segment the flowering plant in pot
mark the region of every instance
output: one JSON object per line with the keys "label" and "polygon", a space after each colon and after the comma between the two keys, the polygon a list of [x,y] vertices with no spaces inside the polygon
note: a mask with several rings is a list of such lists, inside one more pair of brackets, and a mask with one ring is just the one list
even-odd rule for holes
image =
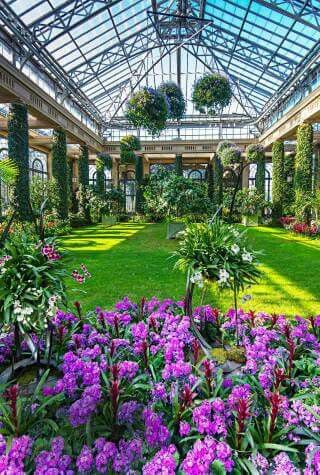
{"label": "flowering plant in pot", "polygon": [[[258,253],[250,249],[245,236],[245,232],[240,232],[233,226],[225,223],[218,219],[214,219],[213,222],[207,223],[191,224],[186,229],[177,250],[174,254],[177,259],[176,266],[187,274],[185,305],[185,311],[187,315],[192,316],[192,301],[195,284],[205,289],[207,285],[216,282],[220,288],[229,288],[233,291],[235,311],[237,316],[239,291],[257,282],[260,276],[257,257]],[[204,341],[193,322],[193,329],[201,341],[205,345]]]}
{"label": "flowering plant in pot", "polygon": [[149,87],[145,87],[133,94],[127,103],[126,110],[126,117],[132,125],[138,128],[142,127],[154,136],[159,134],[166,126],[166,122],[168,118],[170,109],[170,105],[166,95],[159,91]]}
{"label": "flowering plant in pot", "polygon": [[263,208],[266,204],[263,194],[259,193],[255,188],[251,189],[247,188],[239,191],[237,196],[239,204],[239,208],[242,215],[242,223],[247,226],[250,225],[258,225],[261,214]]}
{"label": "flowering plant in pot", "polygon": [[230,104],[232,97],[232,90],[228,79],[220,74],[216,73],[214,74],[207,74],[198,80],[194,85],[192,96],[192,101],[194,104],[196,109],[201,113],[207,113],[210,115],[214,115]]}

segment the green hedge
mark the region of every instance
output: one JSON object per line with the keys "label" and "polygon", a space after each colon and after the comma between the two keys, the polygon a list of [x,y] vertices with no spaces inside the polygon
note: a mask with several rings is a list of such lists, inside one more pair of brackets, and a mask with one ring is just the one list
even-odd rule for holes
{"label": "green hedge", "polygon": [[273,165],[272,180],[272,190],[273,212],[274,218],[277,219],[283,214],[283,207],[285,195],[285,191],[286,183],[284,169],[284,146],[283,142],[277,141],[273,143],[272,150],[272,161]]}
{"label": "green hedge", "polygon": [[143,211],[143,157],[140,155],[136,155],[135,167],[136,189],[136,212],[138,213],[142,213]]}
{"label": "green hedge", "polygon": [[56,180],[58,191],[57,214],[60,219],[64,220],[68,218],[68,208],[69,188],[68,173],[67,154],[66,135],[65,131],[61,129],[53,130],[52,157],[52,174],[54,179]]}
{"label": "green hedge", "polygon": [[78,162],[79,186],[81,184],[84,188],[88,188],[89,184],[89,157],[88,146],[83,144],[80,148],[80,154]]}
{"label": "green hedge", "polygon": [[296,154],[295,163],[295,171],[294,186],[296,199],[306,198],[310,197],[310,193],[312,192],[312,174],[313,152],[313,129],[311,124],[303,124],[298,127],[297,134]]}
{"label": "green hedge", "polygon": [[183,176],[183,158],[181,154],[177,154],[175,158],[175,173],[179,176]]}
{"label": "green hedge", "polygon": [[8,152],[9,156],[17,166],[18,170],[18,174],[13,189],[13,205],[17,213],[17,217],[22,221],[32,221],[32,213],[30,203],[29,161],[28,121],[28,115],[27,106],[24,104],[16,102],[11,104],[8,119]]}

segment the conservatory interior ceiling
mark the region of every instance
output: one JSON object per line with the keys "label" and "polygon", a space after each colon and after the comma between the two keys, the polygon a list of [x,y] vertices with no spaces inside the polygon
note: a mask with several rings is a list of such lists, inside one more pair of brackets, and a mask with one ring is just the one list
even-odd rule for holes
{"label": "conservatory interior ceiling", "polygon": [[[69,95],[104,124],[103,130],[125,130],[128,126],[124,117],[124,105],[132,92],[146,85],[156,88],[161,82],[171,80],[180,84],[187,99],[187,113],[179,128],[211,128],[220,118],[209,118],[198,114],[190,101],[193,83],[206,72],[218,71],[230,78],[234,94],[232,104],[223,111],[222,122],[227,127],[239,128],[246,127],[253,134],[257,132],[253,124],[258,117],[310,60],[313,67],[318,64],[320,31],[320,1],[313,0],[137,0],[1,0],[0,17],[2,26],[13,40],[22,32],[23,36],[18,43],[23,57],[19,63],[22,71],[31,60],[61,83],[64,90],[62,96]],[[179,125],[172,123],[168,127],[174,129]],[[36,46],[36,50],[30,49],[30,43]]]}

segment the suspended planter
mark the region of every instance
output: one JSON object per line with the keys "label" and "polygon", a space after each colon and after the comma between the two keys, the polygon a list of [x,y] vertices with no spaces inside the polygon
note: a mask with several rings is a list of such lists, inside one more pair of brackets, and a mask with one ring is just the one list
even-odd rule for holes
{"label": "suspended planter", "polygon": [[212,116],[216,114],[230,104],[232,97],[232,89],[229,80],[225,77],[217,73],[212,74],[207,74],[198,80],[194,85],[192,96],[192,101],[196,109],[201,113],[206,113]]}
{"label": "suspended planter", "polygon": [[178,85],[173,82],[167,82],[161,84],[158,89],[159,92],[166,96],[169,105],[168,118],[180,121],[185,112],[186,108],[186,102],[181,89]]}
{"label": "suspended planter", "polygon": [[170,106],[167,97],[159,91],[146,87],[145,87],[134,94],[127,103],[125,115],[130,123],[137,128],[143,128],[154,136],[159,135],[161,131],[165,129],[167,120],[169,116]]}
{"label": "suspended planter", "polygon": [[241,151],[235,144],[225,141],[218,143],[217,152],[217,154],[220,159],[223,166],[226,167],[230,167],[228,166],[239,164],[241,160]]}

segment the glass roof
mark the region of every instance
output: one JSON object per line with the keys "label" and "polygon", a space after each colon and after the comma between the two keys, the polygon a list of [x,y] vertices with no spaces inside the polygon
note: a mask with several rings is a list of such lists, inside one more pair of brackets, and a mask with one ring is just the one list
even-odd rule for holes
{"label": "glass roof", "polygon": [[257,118],[265,105],[314,47],[319,46],[320,20],[320,1],[314,0],[171,0],[28,0],[5,0],[6,4],[30,31],[31,35],[73,81],[98,109],[106,120],[116,123],[117,118],[122,117],[124,105],[132,92],[145,85],[156,86],[167,79],[180,83],[188,101],[187,116],[196,114],[190,100],[193,85],[196,79],[206,72],[219,71],[229,77],[233,88],[234,98],[226,113]]}

